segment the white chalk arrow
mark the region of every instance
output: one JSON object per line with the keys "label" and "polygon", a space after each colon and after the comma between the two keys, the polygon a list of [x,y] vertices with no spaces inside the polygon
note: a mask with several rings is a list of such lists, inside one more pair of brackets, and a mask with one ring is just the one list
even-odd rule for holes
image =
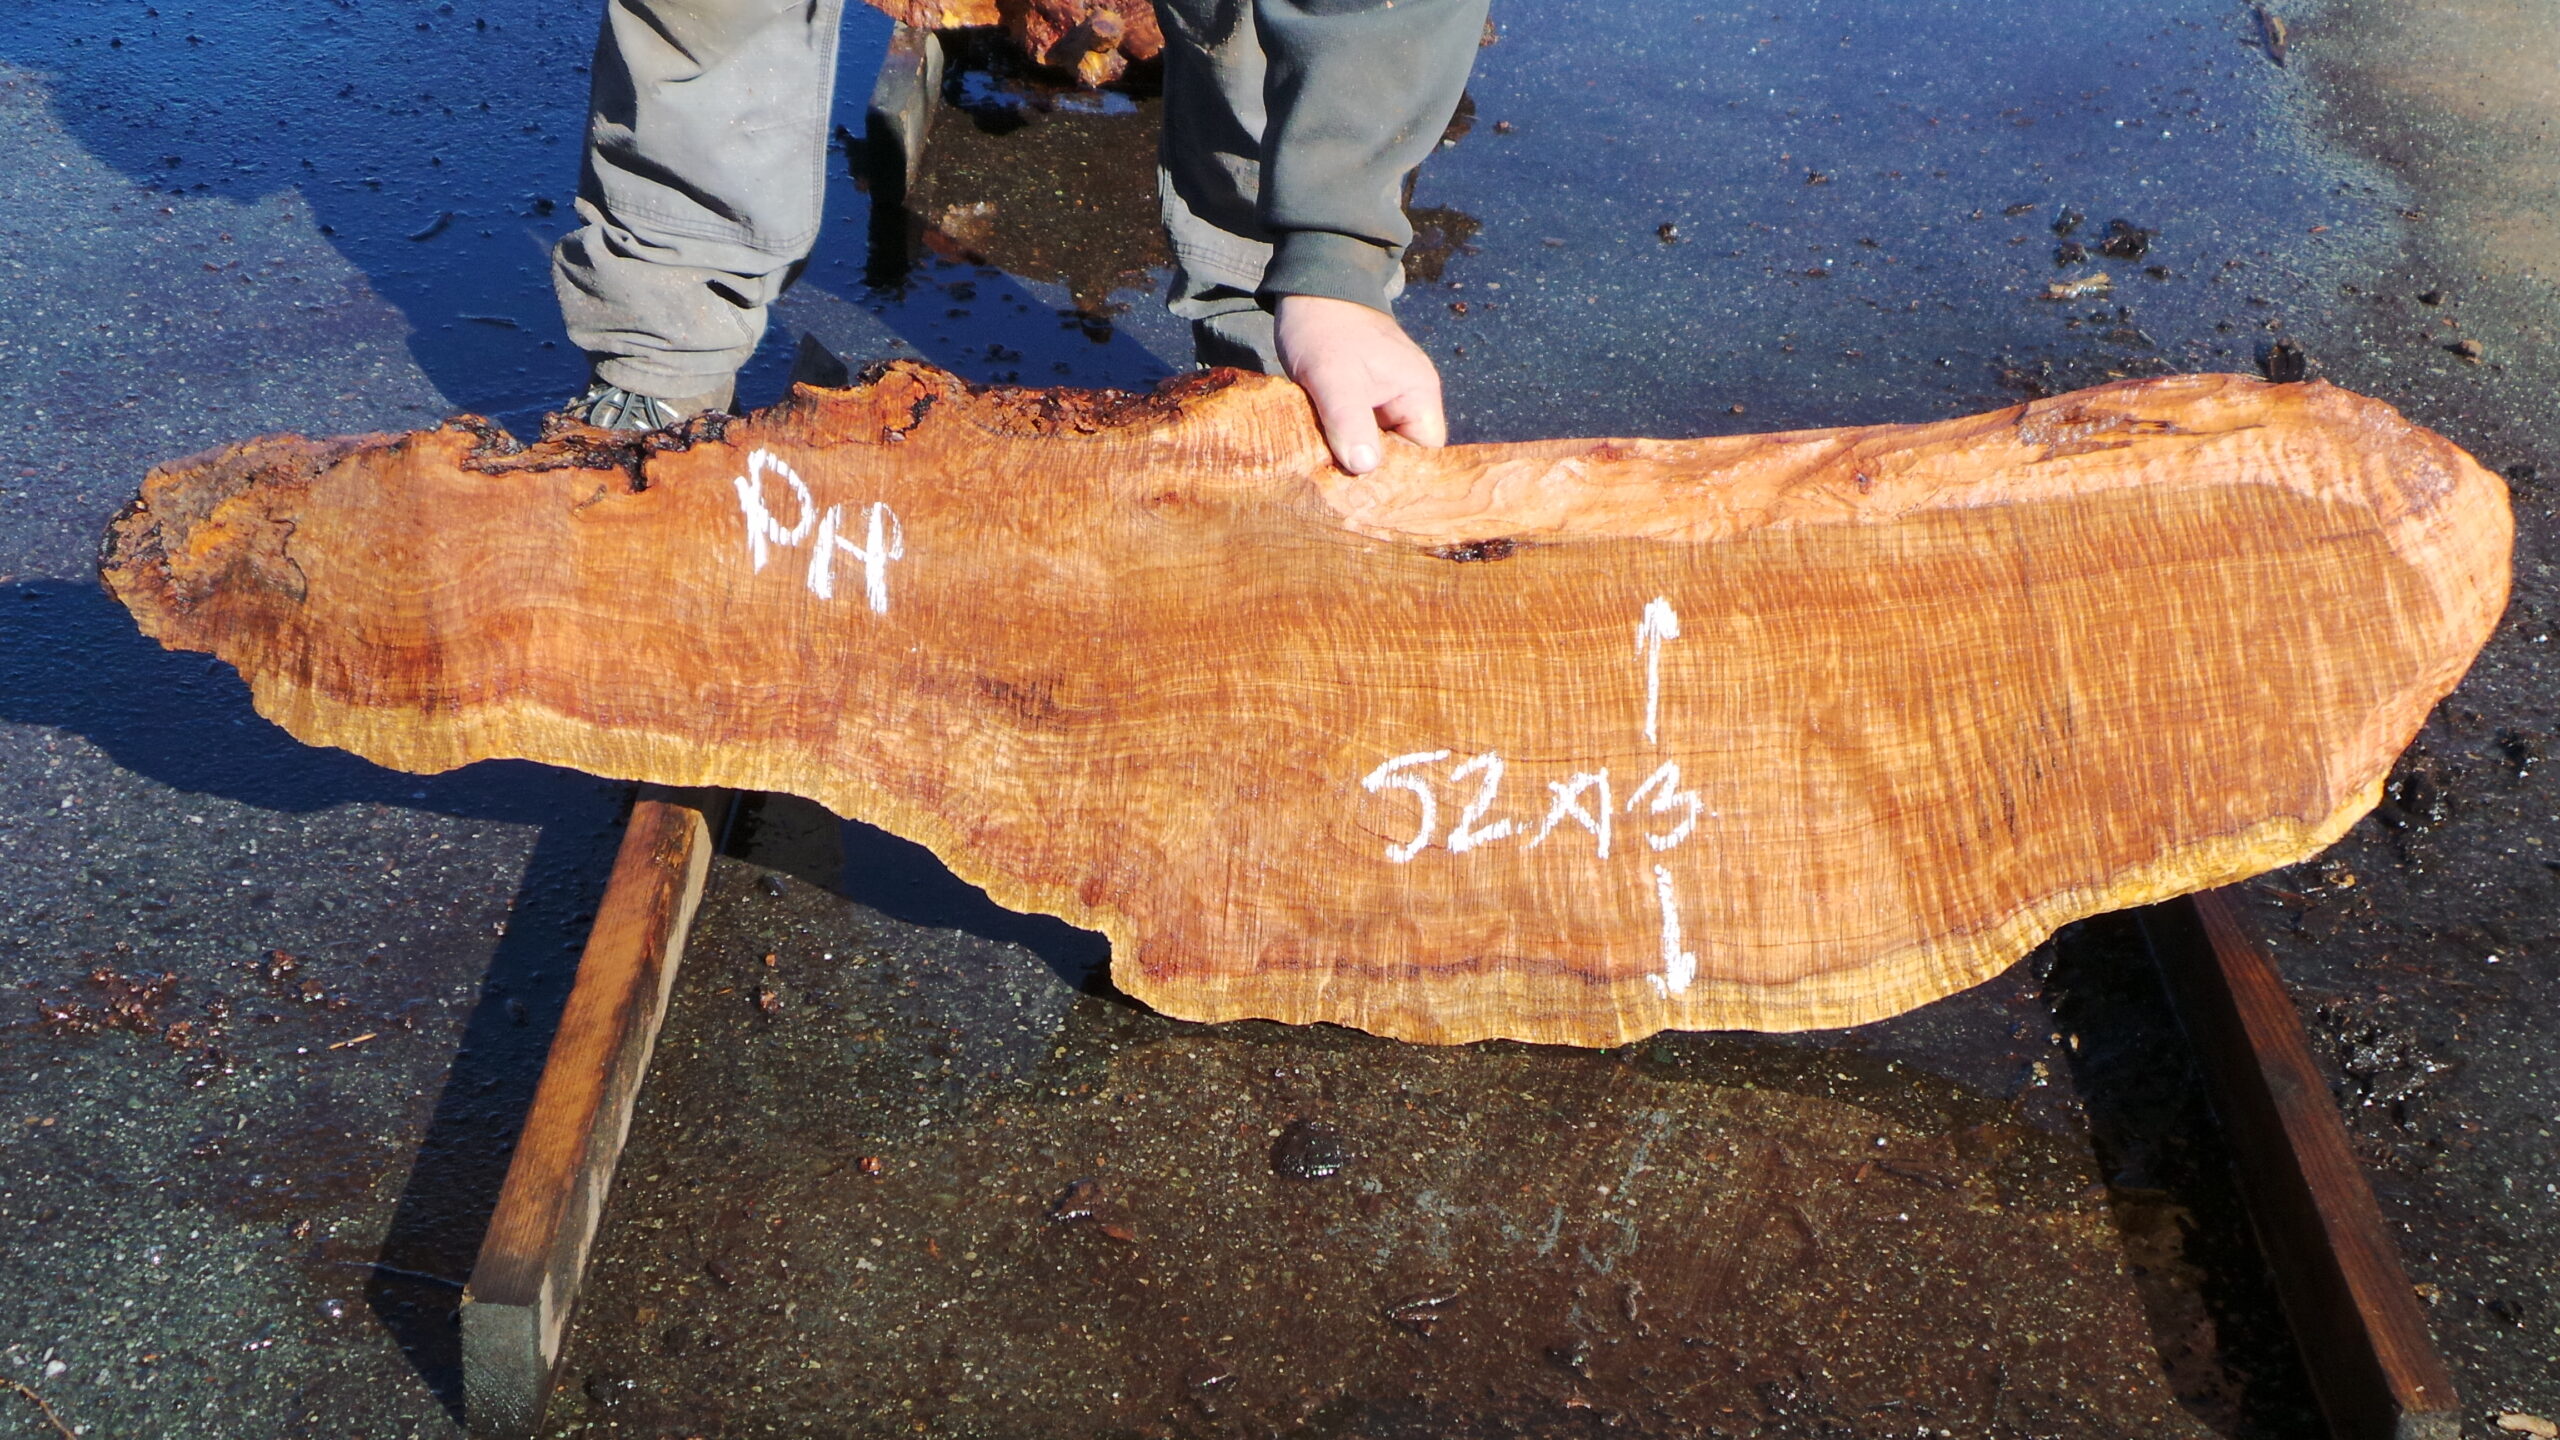
{"label": "white chalk arrow", "polygon": [[1658,719],[1660,692],[1660,655],[1663,642],[1679,638],[1680,629],[1678,617],[1666,599],[1658,597],[1646,604],[1636,631],[1636,647],[1645,664],[1646,678],[1646,702],[1643,732],[1648,742],[1658,744]]}
{"label": "white chalk arrow", "polygon": [[1662,943],[1662,971],[1650,978],[1657,992],[1666,996],[1682,994],[1694,982],[1698,967],[1697,956],[1684,948],[1673,878],[1667,868],[1657,864],[1654,868],[1657,901],[1659,906]]}

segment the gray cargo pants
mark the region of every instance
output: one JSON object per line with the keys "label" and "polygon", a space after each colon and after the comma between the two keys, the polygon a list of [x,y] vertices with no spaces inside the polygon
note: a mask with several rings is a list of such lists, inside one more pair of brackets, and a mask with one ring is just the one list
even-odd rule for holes
{"label": "gray cargo pants", "polygon": [[[576,211],[584,224],[554,249],[555,282],[570,338],[592,356],[599,379],[639,393],[664,397],[700,395],[726,384],[762,339],[770,306],[790,284],[815,241],[823,216],[827,132],[843,0],[609,0],[593,69],[592,118]],[[1272,247],[1256,217],[1264,65],[1248,5],[1232,0],[1158,0],[1167,35],[1165,141],[1159,172],[1163,217],[1178,264],[1168,306],[1191,323],[1200,361],[1276,371],[1271,318],[1254,297]]]}

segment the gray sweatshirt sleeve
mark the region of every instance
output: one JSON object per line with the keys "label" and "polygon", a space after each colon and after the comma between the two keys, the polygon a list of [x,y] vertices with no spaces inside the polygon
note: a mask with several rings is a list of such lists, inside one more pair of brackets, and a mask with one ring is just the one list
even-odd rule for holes
{"label": "gray sweatshirt sleeve", "polygon": [[1401,207],[1403,179],[1435,146],[1461,99],[1484,25],[1489,0],[1253,0],[1255,23],[1267,60],[1260,212],[1276,246],[1259,291],[1266,303],[1287,294],[1326,296],[1386,309],[1388,288],[1413,234]]}

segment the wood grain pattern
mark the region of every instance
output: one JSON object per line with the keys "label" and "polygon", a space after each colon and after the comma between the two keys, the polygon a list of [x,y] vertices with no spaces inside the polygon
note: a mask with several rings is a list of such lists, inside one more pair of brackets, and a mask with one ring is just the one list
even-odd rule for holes
{"label": "wood grain pattern", "polygon": [[528,1436],[537,1429],[578,1289],[711,858],[714,832],[726,813],[728,796],[649,788],[636,801],[465,1296],[462,1312],[466,1418],[475,1435]]}
{"label": "wood grain pattern", "polygon": [[237,665],[264,713],[300,737],[422,772],[502,754],[663,782],[795,792],[923,843],[1001,902],[1108,932],[1121,987],[1176,1016],[1328,1021],[1430,1042],[1497,1036],[1600,1045],[1676,1028],[1835,1026],[1889,1015],[1979,981],[2070,919],[2225,883],[2317,852],[2372,806],[2392,759],[2462,673],[2505,605],[2512,524],[2502,483],[2445,440],[2335,387],[2207,375],[2125,383],[1944,423],[1688,440],[1570,440],[1397,451],[1367,478],[1334,471],[1295,386],[1224,371],[1141,396],[968,389],[938,370],[901,364],[863,385],[637,442],[576,430],[524,451],[475,422],[398,438],[258,441],[155,471],[110,538],[104,575],[151,635]]}
{"label": "wood grain pattern", "polygon": [[2461,1432],[2459,1402],[2377,1205],[2312,1055],[2296,1009],[2265,951],[2248,936],[2227,898],[2208,892],[2156,907],[2142,917],[2179,1013],[2199,1055],[2250,1214],[2318,1396],[2337,1440],[2456,1440]]}

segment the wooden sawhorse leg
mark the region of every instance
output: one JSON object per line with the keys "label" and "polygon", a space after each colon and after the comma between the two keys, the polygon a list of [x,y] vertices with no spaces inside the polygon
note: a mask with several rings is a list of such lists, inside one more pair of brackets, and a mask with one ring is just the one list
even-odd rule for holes
{"label": "wooden sawhorse leg", "polygon": [[2239,1187],[2312,1383],[2336,1440],[2459,1440],[2458,1399],[2365,1175],[2353,1157],[2345,1127],[2311,1054],[2297,1011],[2269,957],[2249,935],[2224,894],[2205,892],[2152,907],[2141,914],[2144,929],[2205,1075],[2208,1090],[2234,1159]]}
{"label": "wooden sawhorse leg", "polygon": [[540,1424],[586,1262],[731,796],[722,791],[681,791],[649,786],[637,798],[481,1250],[463,1297],[461,1316],[466,1423],[477,1437],[529,1437]]}

